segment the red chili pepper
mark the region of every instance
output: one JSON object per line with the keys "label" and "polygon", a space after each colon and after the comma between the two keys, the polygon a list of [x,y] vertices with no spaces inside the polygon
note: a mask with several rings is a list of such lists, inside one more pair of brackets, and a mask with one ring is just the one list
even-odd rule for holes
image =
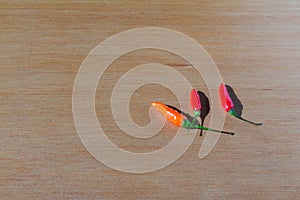
{"label": "red chili pepper", "polygon": [[201,129],[211,131],[228,134],[233,135],[235,134],[231,132],[229,132],[221,131],[201,126],[194,124],[191,123],[184,115],[180,113],[176,110],[160,102],[153,102],[151,105],[156,108],[159,112],[165,116],[167,120],[168,120],[172,123],[177,126],[186,128],[187,129]]}
{"label": "red chili pepper", "polygon": [[222,83],[219,87],[219,94],[221,101],[222,106],[225,111],[229,113],[233,116],[239,119],[247,122],[253,124],[258,125],[262,125],[262,123],[258,123],[250,121],[245,119],[240,116],[237,115],[235,110],[234,109],[234,105],[232,100],[227,90],[226,85]]}
{"label": "red chili pepper", "polygon": [[231,110],[232,108],[233,110],[234,105],[231,98],[230,97],[226,87],[223,83],[221,84],[220,85],[219,90],[219,94],[221,101],[223,109],[227,112]]}
{"label": "red chili pepper", "polygon": [[199,115],[200,117],[201,111],[201,106],[202,108],[200,98],[196,90],[194,89],[193,88],[190,94],[190,103],[194,112],[194,115],[196,119]]}
{"label": "red chili pepper", "polygon": [[[199,116],[200,116],[201,112],[202,105],[201,104],[200,98],[196,89],[192,89],[190,93],[190,104],[193,110],[194,114],[194,118],[192,122],[193,125],[195,121]],[[202,136],[202,130],[201,128],[200,136]]]}

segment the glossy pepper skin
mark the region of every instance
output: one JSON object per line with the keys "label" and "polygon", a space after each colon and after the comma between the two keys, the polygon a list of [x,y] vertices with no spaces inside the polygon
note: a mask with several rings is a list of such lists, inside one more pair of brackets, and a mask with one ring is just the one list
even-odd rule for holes
{"label": "glossy pepper skin", "polygon": [[196,90],[194,89],[192,89],[190,93],[190,104],[194,112],[194,115],[196,119],[199,115],[200,117],[201,111],[201,107],[202,109],[200,98]]}
{"label": "glossy pepper skin", "polygon": [[262,125],[262,123],[258,123],[250,121],[245,119],[240,116],[237,115],[234,109],[234,105],[232,100],[228,92],[225,84],[223,83],[221,83],[219,87],[219,95],[223,109],[227,112],[229,113],[233,116],[239,119],[252,124],[257,125]]}
{"label": "glossy pepper skin", "polygon": [[230,97],[226,87],[224,83],[220,84],[219,89],[219,94],[221,101],[222,106],[225,111],[228,112],[234,108],[234,105],[231,98]]}
{"label": "glossy pepper skin", "polygon": [[180,127],[189,128],[197,128],[197,126],[192,124],[187,118],[176,110],[160,102],[152,102],[152,104],[151,105],[162,114],[166,117],[165,118],[173,124]]}

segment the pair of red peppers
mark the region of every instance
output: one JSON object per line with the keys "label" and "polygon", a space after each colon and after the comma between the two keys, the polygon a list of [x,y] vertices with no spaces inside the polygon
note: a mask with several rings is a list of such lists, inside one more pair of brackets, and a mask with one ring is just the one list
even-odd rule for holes
{"label": "pair of red peppers", "polygon": [[[187,129],[200,129],[205,130],[222,133],[231,135],[235,135],[234,134],[233,132],[222,131],[213,129],[195,124],[194,123],[196,119],[200,116],[202,107],[199,95],[195,89],[193,89],[190,94],[190,103],[192,108],[194,112],[194,118],[192,122],[189,121],[186,116],[182,114],[173,108],[165,104],[158,102],[153,102],[152,105],[153,106],[161,113],[172,123],[177,126],[186,128]],[[222,106],[224,110],[232,115],[237,118],[250,123],[257,125],[262,125],[262,123],[257,123],[246,120],[241,117],[237,115],[234,109],[234,105],[225,85],[225,84],[222,83],[219,88],[219,94]]]}

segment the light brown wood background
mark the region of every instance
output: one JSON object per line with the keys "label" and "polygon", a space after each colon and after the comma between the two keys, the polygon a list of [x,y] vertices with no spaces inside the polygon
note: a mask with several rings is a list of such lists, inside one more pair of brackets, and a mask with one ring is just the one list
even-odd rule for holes
{"label": "light brown wood background", "polygon": [[[300,199],[300,133],[299,112],[300,90],[300,3],[296,1],[218,1],[80,1],[0,1],[0,54],[1,58],[0,67],[0,199],[7,199],[263,199]],[[113,34],[133,28],[155,26],[173,29],[188,35],[204,46],[219,67],[224,81],[232,87],[244,105],[244,117],[265,123],[262,127],[256,127],[236,120],[227,115],[224,129],[236,132],[236,136],[221,136],[218,143],[206,159],[199,159],[198,154],[203,138],[197,137],[187,152],[173,164],[161,170],[145,174],[127,174],[109,168],[94,159],[81,143],[74,126],[72,114],[72,89],[76,74],[83,60],[96,45]],[[168,123],[161,133],[148,140],[136,139],[128,136],[114,126],[110,106],[109,95],[115,83],[122,74],[137,65],[150,62],[158,62],[169,65],[186,76],[195,87],[207,93],[205,83],[183,59],[170,53],[153,50],[141,50],[123,56],[110,66],[97,90],[96,103],[98,116],[109,138],[116,144],[125,149],[138,152],[147,152],[163,146],[172,138],[172,132],[177,130]],[[175,95],[168,89],[155,85],[147,85],[136,91],[130,102],[131,114],[136,123],[144,125],[149,123],[148,106],[150,101],[157,99],[174,105],[178,105]],[[204,124],[209,122],[209,116]]]}

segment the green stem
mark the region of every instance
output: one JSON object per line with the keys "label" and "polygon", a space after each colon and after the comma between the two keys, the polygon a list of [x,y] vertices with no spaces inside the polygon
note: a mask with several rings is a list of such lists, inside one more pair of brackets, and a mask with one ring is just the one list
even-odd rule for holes
{"label": "green stem", "polygon": [[219,130],[213,129],[198,125],[192,124],[189,120],[185,119],[182,124],[181,126],[187,129],[189,129],[186,131],[190,131],[188,130],[191,129],[200,129],[210,131],[221,133],[232,135],[234,135],[234,133],[232,132],[221,131]]}
{"label": "green stem", "polygon": [[194,116],[195,116],[192,122],[192,125],[194,125],[194,123],[199,116],[200,116],[201,112],[199,111],[194,111]]}
{"label": "green stem", "polygon": [[236,134],[233,132],[222,131],[218,130],[205,127],[201,126],[197,126],[198,130],[199,129],[210,131],[221,133],[232,135]]}
{"label": "green stem", "polygon": [[259,126],[263,124],[260,122],[259,123],[250,121],[245,119],[241,117],[235,117],[243,121],[253,124]]}
{"label": "green stem", "polygon": [[229,109],[229,113],[233,116],[236,117],[236,118],[249,123],[259,126],[263,124],[259,122],[260,123],[250,121],[243,118],[239,116],[238,117],[236,113],[232,108],[230,111]]}

